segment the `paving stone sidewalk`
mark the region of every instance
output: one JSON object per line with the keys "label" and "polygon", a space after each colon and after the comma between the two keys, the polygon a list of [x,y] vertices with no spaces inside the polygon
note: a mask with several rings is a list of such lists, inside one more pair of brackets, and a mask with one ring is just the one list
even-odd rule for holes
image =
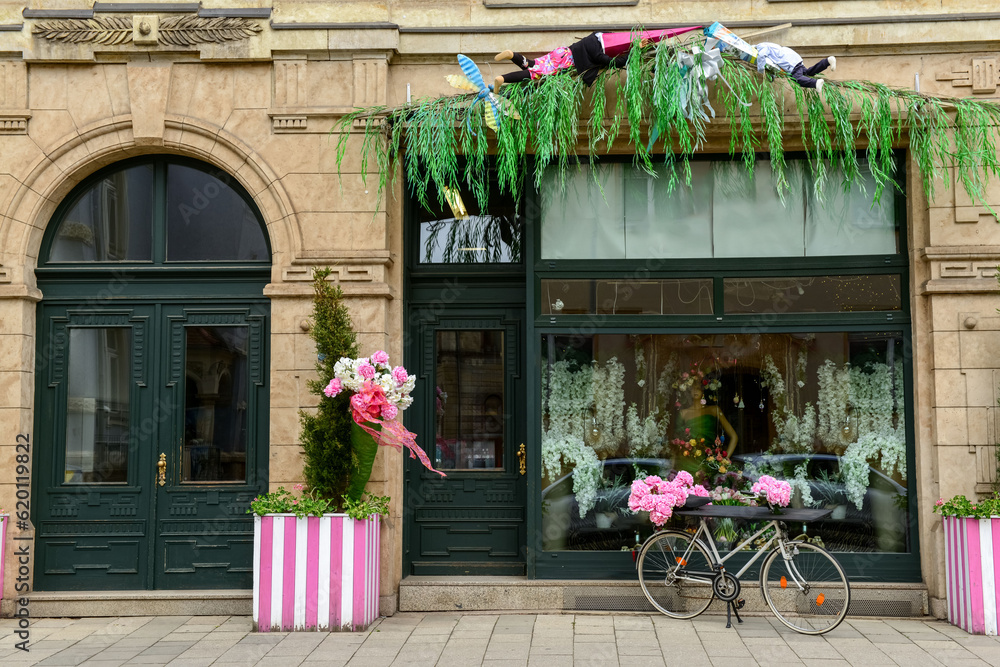
{"label": "paving stone sidewalk", "polygon": [[1000,667],[1000,638],[970,635],[940,620],[848,619],[838,629],[820,638],[795,634],[768,617],[749,617],[738,629],[725,630],[724,617],[704,616],[689,622],[638,614],[499,614],[403,613],[381,620],[365,633],[252,633],[249,617],[135,617],[32,620],[30,627],[30,653],[16,650],[15,619],[0,619],[0,666],[44,665],[110,667],[125,665],[169,665],[173,667],[241,666],[308,667],[452,666],[635,667],[662,665],[746,667],[756,665],[901,665],[908,667],[931,665]]}

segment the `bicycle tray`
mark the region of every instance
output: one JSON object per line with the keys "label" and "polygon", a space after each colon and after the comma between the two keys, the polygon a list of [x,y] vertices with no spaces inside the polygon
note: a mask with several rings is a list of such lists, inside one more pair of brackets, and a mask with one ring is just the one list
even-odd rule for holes
{"label": "bicycle tray", "polygon": [[687,498],[685,504],[678,509],[695,509],[703,506],[711,502],[710,498],[701,496],[689,495]]}

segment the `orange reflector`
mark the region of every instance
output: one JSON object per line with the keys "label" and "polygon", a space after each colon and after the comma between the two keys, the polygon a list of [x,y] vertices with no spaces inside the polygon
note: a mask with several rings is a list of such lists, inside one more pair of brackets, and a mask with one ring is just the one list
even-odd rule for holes
{"label": "orange reflector", "polygon": [[675,559],[678,564],[682,566],[686,566],[686,560],[685,560],[681,557],[676,557],[676,559]]}
{"label": "orange reflector", "polygon": [[787,581],[785,576],[780,577],[780,587],[784,589],[785,588],[787,588]]}
{"label": "orange reflector", "polygon": [[817,598],[816,602],[819,606],[823,605],[823,604],[825,600],[825,595],[821,593]]}

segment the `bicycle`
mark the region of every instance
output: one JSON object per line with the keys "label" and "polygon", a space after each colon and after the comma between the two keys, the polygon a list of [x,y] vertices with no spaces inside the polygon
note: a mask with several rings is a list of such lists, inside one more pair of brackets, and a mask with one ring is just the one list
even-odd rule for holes
{"label": "bicycle", "polygon": [[[698,529],[692,534],[676,530],[666,530],[655,533],[642,544],[636,564],[642,590],[652,605],[667,616],[680,619],[690,619],[704,612],[715,597],[727,603],[727,628],[731,626],[730,611],[734,612],[740,624],[739,610],[742,606],[740,577],[763,555],[759,580],[763,599],[781,623],[799,633],[819,636],[836,628],[845,618],[850,602],[850,585],[842,567],[825,549],[805,541],[789,539],[784,521],[813,521],[828,516],[832,510],[788,509],[779,517],[764,507],[708,506],[695,510],[688,505],[674,513],[700,517]],[[769,519],[766,525],[732,549],[724,557],[720,555],[707,523],[707,518]],[[773,529],[774,532],[735,575],[725,569],[725,562]]]}

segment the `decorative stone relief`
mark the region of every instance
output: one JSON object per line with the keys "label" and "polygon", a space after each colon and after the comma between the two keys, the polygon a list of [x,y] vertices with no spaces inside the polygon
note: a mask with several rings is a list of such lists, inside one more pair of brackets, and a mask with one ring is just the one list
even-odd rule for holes
{"label": "decorative stone relief", "polygon": [[0,63],[0,135],[27,134],[28,121],[32,114],[26,109],[27,99],[27,72],[25,64],[20,61],[6,61]]}
{"label": "decorative stone relief", "polygon": [[[986,207],[973,201],[966,192],[957,176],[957,170],[952,169],[952,185],[951,190],[954,194],[955,224],[986,222],[995,223],[995,219]],[[992,179],[987,186],[986,193],[987,200],[996,211],[996,204],[991,196],[996,194],[996,183]]]}
{"label": "decorative stone relief", "polygon": [[973,58],[969,67],[959,67],[949,73],[936,75],[936,80],[941,81],[951,81],[954,88],[971,87],[974,94],[995,94],[998,83],[998,70],[995,58]]}
{"label": "decorative stone relief", "polygon": [[92,43],[108,45],[137,44],[161,44],[177,46],[189,46],[205,43],[219,43],[244,40],[262,31],[262,27],[251,19],[226,17],[205,18],[194,15],[169,16],[161,19],[144,15],[134,17],[122,16],[96,17],[88,19],[62,19],[40,22],[33,27],[32,33],[42,39],[66,43]]}
{"label": "decorative stone relief", "polygon": [[[372,282],[374,279],[371,267],[363,266],[341,266],[337,267],[331,267],[332,270],[331,277],[334,278],[333,282]],[[283,281],[288,282],[312,282],[312,268],[288,268],[283,270]]]}
{"label": "decorative stone relief", "polygon": [[387,60],[383,59],[354,59],[354,107],[360,107],[377,106],[386,104]]}

